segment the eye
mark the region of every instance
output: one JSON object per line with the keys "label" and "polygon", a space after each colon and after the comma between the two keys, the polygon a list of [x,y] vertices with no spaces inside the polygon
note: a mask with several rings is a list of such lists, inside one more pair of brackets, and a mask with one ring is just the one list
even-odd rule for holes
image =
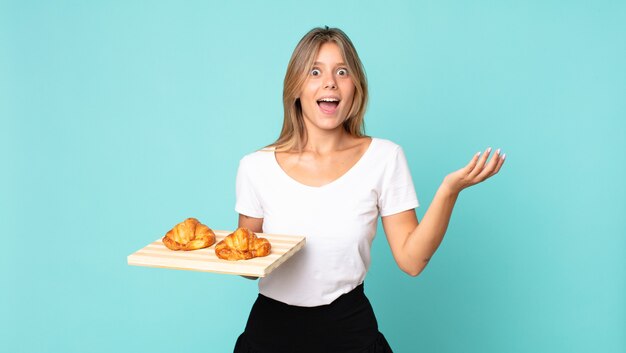
{"label": "eye", "polygon": [[348,76],[348,70],[344,68],[340,68],[342,69],[337,70],[337,75],[342,76]]}
{"label": "eye", "polygon": [[315,68],[311,70],[310,73],[313,76],[317,76],[321,75],[321,71],[318,69]]}

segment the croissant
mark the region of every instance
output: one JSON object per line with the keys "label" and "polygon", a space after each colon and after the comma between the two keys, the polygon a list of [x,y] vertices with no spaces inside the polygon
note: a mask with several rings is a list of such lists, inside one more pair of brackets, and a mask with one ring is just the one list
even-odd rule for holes
{"label": "croissant", "polygon": [[215,250],[217,257],[223,259],[233,261],[237,260],[250,259],[254,257],[260,257],[269,255],[271,248],[270,242],[264,238],[258,238],[255,233],[244,227],[240,227],[232,233],[227,236],[221,241],[217,243]]}
{"label": "croissant", "polygon": [[166,247],[172,250],[185,250],[183,251],[195,250],[208,247],[214,244],[216,240],[214,232],[207,226],[201,223],[196,218],[189,218],[175,226],[164,236],[162,240]]}

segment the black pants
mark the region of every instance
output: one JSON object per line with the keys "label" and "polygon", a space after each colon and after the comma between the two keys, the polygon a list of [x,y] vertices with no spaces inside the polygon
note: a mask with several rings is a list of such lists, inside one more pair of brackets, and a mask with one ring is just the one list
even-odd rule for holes
{"label": "black pants", "polygon": [[309,352],[322,353],[393,353],[383,335],[379,332],[377,322],[370,303],[365,295],[362,284],[352,291],[341,296],[328,305],[313,307],[301,307],[288,305],[264,296],[260,294],[253,306],[244,333],[238,338],[234,351],[236,353],[305,353]]}

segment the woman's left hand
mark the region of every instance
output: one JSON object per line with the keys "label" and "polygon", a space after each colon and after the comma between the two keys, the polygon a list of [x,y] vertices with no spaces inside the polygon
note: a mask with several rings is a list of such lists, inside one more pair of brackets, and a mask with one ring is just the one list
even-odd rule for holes
{"label": "woman's left hand", "polygon": [[496,150],[495,155],[487,163],[487,160],[491,152],[491,146],[481,156],[480,152],[475,155],[474,156],[467,166],[447,175],[444,179],[443,185],[448,186],[453,193],[458,193],[462,190],[468,187],[479,183],[495,175],[501,168],[505,159],[505,154],[500,155],[500,149]]}

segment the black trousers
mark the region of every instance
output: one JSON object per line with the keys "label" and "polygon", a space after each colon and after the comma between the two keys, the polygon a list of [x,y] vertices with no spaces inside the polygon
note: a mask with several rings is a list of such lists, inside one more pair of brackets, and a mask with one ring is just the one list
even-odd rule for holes
{"label": "black trousers", "polygon": [[245,330],[238,338],[234,351],[236,353],[306,353],[310,352],[321,353],[393,353],[383,335],[379,332],[377,322],[370,303],[365,295],[362,284],[352,291],[341,296],[330,304],[316,307],[307,307],[291,306],[264,296],[260,293],[252,308]]}

